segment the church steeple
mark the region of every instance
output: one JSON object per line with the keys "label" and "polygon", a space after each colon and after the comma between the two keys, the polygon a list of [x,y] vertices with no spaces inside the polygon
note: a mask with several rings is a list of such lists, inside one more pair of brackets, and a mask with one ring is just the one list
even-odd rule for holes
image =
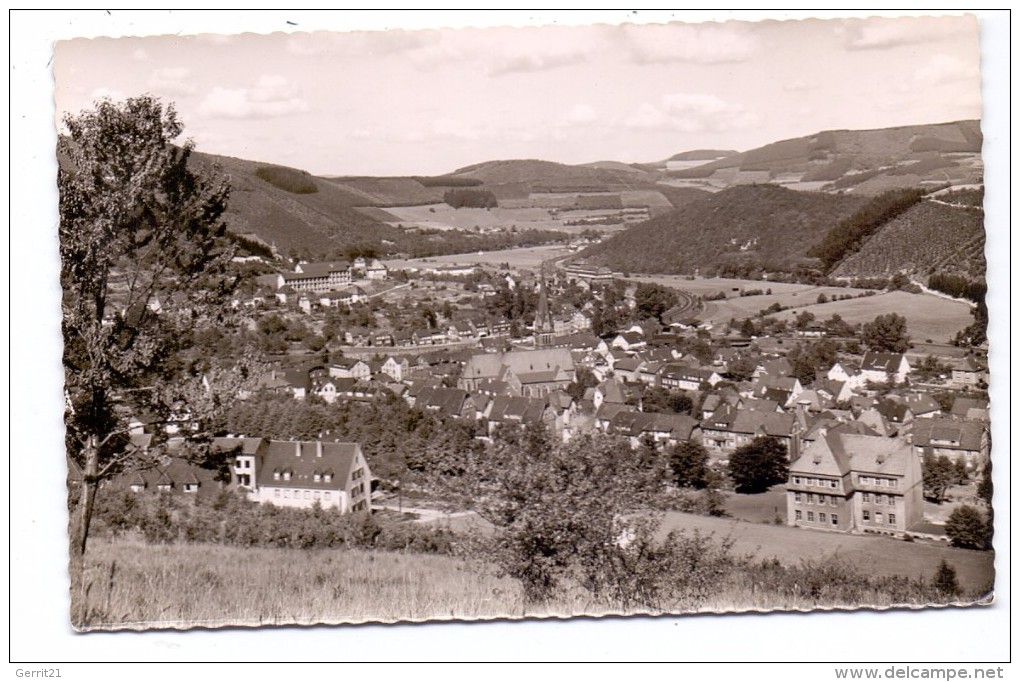
{"label": "church steeple", "polygon": [[549,306],[543,267],[540,271],[539,276],[539,298],[536,310],[536,316],[534,324],[534,344],[536,348],[552,346],[553,340],[554,326],[551,312]]}

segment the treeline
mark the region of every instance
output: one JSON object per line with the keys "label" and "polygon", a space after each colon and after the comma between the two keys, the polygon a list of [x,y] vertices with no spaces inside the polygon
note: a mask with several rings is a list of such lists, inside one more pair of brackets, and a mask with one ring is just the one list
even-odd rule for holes
{"label": "treeline", "polygon": [[464,189],[457,188],[448,190],[444,193],[443,201],[455,209],[464,207],[477,208],[494,208],[498,206],[498,202],[494,193],[490,190]]}
{"label": "treeline", "polygon": [[471,178],[448,175],[440,176],[413,176],[413,179],[425,187],[474,187],[482,185],[483,181],[477,178]]}
{"label": "treeline", "polygon": [[262,166],[255,170],[256,176],[282,190],[297,194],[308,194],[318,192],[318,187],[311,175],[307,172],[280,166]]}
{"label": "treeline", "polygon": [[454,535],[450,530],[419,524],[398,522],[375,514],[341,514],[337,510],[318,507],[307,509],[281,507],[249,501],[235,493],[224,490],[211,499],[187,498],[166,494],[141,494],[124,490],[98,496],[94,519],[96,535],[113,537],[137,534],[150,544],[189,543],[204,543],[250,548],[323,549],[352,548],[446,554],[451,552]]}
{"label": "treeline", "polygon": [[309,440],[323,438],[360,443],[373,473],[384,479],[403,479],[411,472],[424,471],[434,459],[455,451],[472,451],[481,444],[475,439],[474,424],[467,422],[450,422],[443,424],[434,414],[409,406],[403,399],[392,396],[364,402],[346,401],[329,404],[317,399],[298,401],[288,396],[263,395],[235,403],[227,413],[223,431],[228,433],[256,435],[269,438]]}
{"label": "treeline", "polygon": [[251,239],[235,233],[227,232],[227,237],[245,251],[251,255],[262,257],[272,261],[276,257],[271,248],[261,241]]}
{"label": "treeline", "polygon": [[846,257],[860,249],[866,239],[878,231],[884,224],[900,215],[913,206],[920,202],[924,195],[924,191],[917,189],[902,189],[885,193],[875,198],[848,218],[841,221],[825,236],[821,242],[810,249],[808,255],[819,258],[826,270],[830,270]]}
{"label": "treeline", "polygon": [[974,281],[959,275],[935,273],[929,277],[928,288],[947,294],[956,298],[964,298],[976,302],[983,301],[987,292],[987,286],[984,282]]}

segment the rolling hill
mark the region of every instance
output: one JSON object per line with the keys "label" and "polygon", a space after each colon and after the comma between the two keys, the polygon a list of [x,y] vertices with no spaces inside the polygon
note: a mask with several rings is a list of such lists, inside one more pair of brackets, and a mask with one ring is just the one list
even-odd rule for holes
{"label": "rolling hill", "polygon": [[[877,194],[892,188],[935,185],[980,183],[982,175],[981,159],[982,134],[979,121],[969,120],[941,124],[919,125],[873,130],[834,130],[777,142],[702,164],[667,171],[667,175],[680,180],[696,181],[719,187],[766,182],[795,186],[801,183],[816,183],[809,189],[848,190],[863,194]],[[698,153],[677,154],[671,159],[696,160]]]}
{"label": "rolling hill", "polygon": [[803,259],[811,246],[820,241],[835,224],[861,207],[867,200],[859,197],[812,192],[800,192],[772,185],[753,185],[728,189],[691,202],[678,209],[635,226],[606,241],[588,248],[581,255],[591,261],[617,270],[647,273],[679,274],[692,273],[698,268],[703,273],[711,269],[736,272],[742,267],[794,268]]}

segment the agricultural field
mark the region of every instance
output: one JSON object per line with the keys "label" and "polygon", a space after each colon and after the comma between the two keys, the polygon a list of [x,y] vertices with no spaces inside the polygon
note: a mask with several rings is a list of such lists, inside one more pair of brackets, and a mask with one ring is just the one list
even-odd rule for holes
{"label": "agricultural field", "polygon": [[899,291],[894,291],[870,297],[812,305],[794,310],[781,312],[778,316],[792,321],[800,311],[809,310],[819,319],[826,319],[837,313],[847,322],[852,324],[869,322],[879,315],[896,313],[906,317],[908,332],[912,339],[919,341],[930,339],[937,342],[951,340],[959,331],[972,323],[971,307],[966,303],[924,294],[915,294]]}
{"label": "agricultural field", "polygon": [[517,207],[475,208],[468,207],[454,208],[444,203],[427,205],[389,207],[384,210],[388,217],[374,211],[372,217],[383,220],[389,224],[412,228],[447,230],[453,229],[468,230],[548,230],[579,234],[583,231],[593,229],[604,232],[622,228],[622,216],[618,225],[589,224],[573,225],[566,224],[587,219],[598,220],[613,216],[620,216],[622,209],[575,209],[527,206]]}
{"label": "agricultural field", "polygon": [[570,251],[561,245],[554,244],[534,247],[431,257],[422,259],[396,259],[383,261],[389,269],[419,268],[440,265],[481,265],[498,266],[503,263],[508,263],[511,269],[534,269],[539,267],[542,262],[571,255]]}

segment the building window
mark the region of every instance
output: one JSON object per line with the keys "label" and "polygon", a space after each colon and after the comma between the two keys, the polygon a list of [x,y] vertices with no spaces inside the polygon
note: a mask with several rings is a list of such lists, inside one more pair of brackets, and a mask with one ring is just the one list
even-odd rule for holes
{"label": "building window", "polygon": [[878,525],[883,523],[883,513],[881,512],[876,512],[875,515],[875,521]]}
{"label": "building window", "polygon": [[273,476],[274,478],[274,480],[280,480],[280,473],[278,472],[274,472]]}
{"label": "building window", "polygon": [[826,513],[822,512],[820,513],[819,514],[819,522],[824,524],[826,521]]}
{"label": "building window", "polygon": [[279,498],[281,495],[281,491],[278,489],[274,489],[274,496],[275,498]]}
{"label": "building window", "polygon": [[889,514],[888,515],[888,523],[891,525],[895,525],[896,521],[896,519],[895,514],[891,513]]}
{"label": "building window", "polygon": [[830,502],[830,506],[836,506],[837,504],[837,497],[833,495],[834,496],[830,496],[829,500]]}
{"label": "building window", "polygon": [[801,493],[795,491],[794,496],[794,500],[796,503],[800,503],[802,501],[801,497]]}
{"label": "building window", "polygon": [[863,492],[862,494],[862,498],[863,502],[867,503],[871,502],[871,494],[867,492]]}
{"label": "building window", "polygon": [[814,503],[814,497],[813,493],[806,493],[806,501],[809,505]]}
{"label": "building window", "polygon": [[876,494],[875,496],[875,500],[876,504],[884,504],[885,500],[884,499],[884,495],[880,494]]}
{"label": "building window", "polygon": [[304,499],[308,500],[311,499],[311,492],[308,490],[307,489],[304,493]]}
{"label": "building window", "polygon": [[323,475],[323,478],[324,482],[331,482],[332,478],[332,474],[328,473],[327,473]]}
{"label": "building window", "polygon": [[313,477],[315,482],[320,482],[321,478],[321,475],[318,473],[314,473]]}
{"label": "building window", "polygon": [[838,518],[836,514],[831,514],[830,519],[831,525],[833,526],[837,526],[838,524]]}
{"label": "building window", "polygon": [[870,521],[870,511],[868,510],[863,510],[862,513],[862,517],[864,521]]}
{"label": "building window", "polygon": [[897,479],[889,479],[888,482],[889,487],[896,488],[897,486]]}
{"label": "building window", "polygon": [[795,510],[795,520],[799,522],[802,518],[802,514],[801,510]]}
{"label": "building window", "polygon": [[895,506],[896,502],[896,500],[892,495],[888,495],[888,502],[889,506]]}
{"label": "building window", "polygon": [[324,499],[326,500],[330,500],[331,498],[331,492],[329,491],[325,491],[324,494]]}
{"label": "building window", "polygon": [[838,482],[835,480],[830,480],[830,487],[834,489],[836,489],[838,486]]}
{"label": "building window", "polygon": [[793,476],[793,483],[797,485],[801,485],[801,477],[797,476]]}
{"label": "building window", "polygon": [[290,490],[284,490],[283,493],[284,498],[290,498]]}
{"label": "building window", "polygon": [[814,512],[812,511],[808,511],[807,514],[807,520],[810,522],[814,522]]}

